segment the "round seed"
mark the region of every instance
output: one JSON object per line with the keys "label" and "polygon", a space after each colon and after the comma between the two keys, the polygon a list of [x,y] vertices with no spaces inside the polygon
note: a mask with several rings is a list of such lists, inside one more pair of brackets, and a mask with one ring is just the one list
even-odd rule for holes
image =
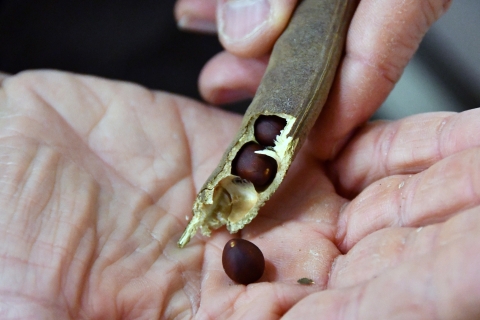
{"label": "round seed", "polygon": [[225,245],[222,256],[222,261],[223,267],[227,275],[235,282],[246,285],[257,281],[263,274],[265,267],[265,262],[263,254],[257,246],[251,242],[243,239],[231,239]]}
{"label": "round seed", "polygon": [[283,130],[286,124],[286,119],[276,116],[270,116],[260,115],[254,125],[254,131],[256,140],[263,146],[274,146],[276,136],[279,135],[281,130]]}
{"label": "round seed", "polygon": [[261,146],[253,142],[251,142],[244,145],[237,154],[232,164],[232,173],[244,179],[251,181],[255,187],[263,187],[269,183],[274,179],[277,169],[277,162],[272,158],[265,155],[255,153],[255,151],[263,150]]}

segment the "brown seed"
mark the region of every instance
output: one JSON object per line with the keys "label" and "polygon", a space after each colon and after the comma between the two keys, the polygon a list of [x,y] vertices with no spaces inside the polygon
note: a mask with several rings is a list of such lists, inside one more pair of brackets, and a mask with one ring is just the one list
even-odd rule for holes
{"label": "brown seed", "polygon": [[276,116],[272,116],[260,115],[254,125],[254,131],[256,140],[263,146],[274,146],[276,136],[279,135],[281,130],[283,130],[286,125],[286,119]]}
{"label": "brown seed", "polygon": [[263,187],[273,180],[277,171],[277,164],[275,160],[268,156],[260,154],[256,154],[255,151],[263,150],[261,146],[253,142],[249,142],[242,147],[237,154],[232,164],[232,173],[244,179],[251,181],[255,187]]}
{"label": "brown seed", "polygon": [[249,241],[242,239],[231,239],[225,245],[222,256],[222,261],[223,267],[227,275],[235,282],[246,285],[257,281],[263,275],[265,267],[265,262],[264,257],[260,249],[256,245]]}

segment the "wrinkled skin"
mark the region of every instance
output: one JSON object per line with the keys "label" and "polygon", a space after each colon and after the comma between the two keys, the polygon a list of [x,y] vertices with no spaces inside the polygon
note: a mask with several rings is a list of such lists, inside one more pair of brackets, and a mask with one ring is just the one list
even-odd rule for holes
{"label": "wrinkled skin", "polygon": [[[480,157],[480,109],[461,114],[443,113],[420,115],[396,122],[379,122],[365,126],[348,143],[335,159],[326,163],[317,158],[311,145],[305,146],[278,192],[262,210],[260,215],[238,235],[259,245],[267,260],[266,270],[260,282],[246,286],[233,284],[221,268],[221,250],[230,236],[224,228],[213,233],[211,238],[196,236],[184,250],[177,248],[176,243],[187,222],[195,194],[216,164],[239,125],[240,117],[174,95],[149,91],[136,85],[56,72],[42,71],[6,77],[0,90],[0,171],[1,175],[0,254],[0,318],[113,319],[197,318],[202,319],[275,319],[283,315],[288,319],[320,318],[325,319],[377,319],[408,318],[471,319],[479,316],[480,280],[478,273],[480,242],[480,172],[478,168]],[[313,279],[316,283],[308,287],[295,282],[304,276]]]}
{"label": "wrinkled skin", "polygon": [[[232,284],[221,268],[221,250],[230,236],[222,227],[209,238],[197,236],[182,250],[175,245],[189,218],[194,197],[218,161],[240,123],[240,117],[175,95],[147,90],[136,85],[49,71],[26,73],[10,77],[0,74],[0,182],[0,318],[89,319],[187,318],[208,319],[302,319],[310,318],[333,319],[479,319],[480,281],[478,274],[480,242],[479,109],[460,114],[444,113],[419,115],[395,122],[379,122],[356,128],[365,122],[387,96],[429,26],[447,9],[449,1],[362,0],[351,26],[343,59],[327,106],[277,194],[265,206],[258,217],[238,235],[259,245],[267,260],[266,272],[259,282],[248,286]],[[220,37],[227,50],[207,64],[199,81],[205,100],[215,104],[252,95],[264,70],[272,44],[284,28],[296,0],[281,0],[272,2],[278,15],[244,41],[228,42],[220,29]],[[216,0],[179,0],[176,12],[179,18],[187,13],[190,20],[202,18],[204,29],[214,27]],[[316,282],[308,287],[295,282],[305,276]]]}

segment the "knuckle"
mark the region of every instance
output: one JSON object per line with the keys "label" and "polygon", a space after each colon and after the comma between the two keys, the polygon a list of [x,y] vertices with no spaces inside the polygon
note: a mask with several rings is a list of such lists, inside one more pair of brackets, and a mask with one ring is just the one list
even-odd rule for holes
{"label": "knuckle", "polygon": [[429,27],[431,25],[436,21],[447,11],[450,6],[452,2],[452,0],[426,0],[422,1],[422,6],[421,8],[426,20]]}

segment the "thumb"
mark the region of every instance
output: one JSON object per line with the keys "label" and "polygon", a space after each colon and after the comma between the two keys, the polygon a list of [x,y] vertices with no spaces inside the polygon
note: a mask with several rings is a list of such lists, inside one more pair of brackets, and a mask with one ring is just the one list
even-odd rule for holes
{"label": "thumb", "polygon": [[273,45],[285,28],[291,16],[297,2],[297,0],[218,0],[217,11],[217,19],[219,38],[223,46],[230,52],[236,55],[244,57],[258,57],[272,50]]}

